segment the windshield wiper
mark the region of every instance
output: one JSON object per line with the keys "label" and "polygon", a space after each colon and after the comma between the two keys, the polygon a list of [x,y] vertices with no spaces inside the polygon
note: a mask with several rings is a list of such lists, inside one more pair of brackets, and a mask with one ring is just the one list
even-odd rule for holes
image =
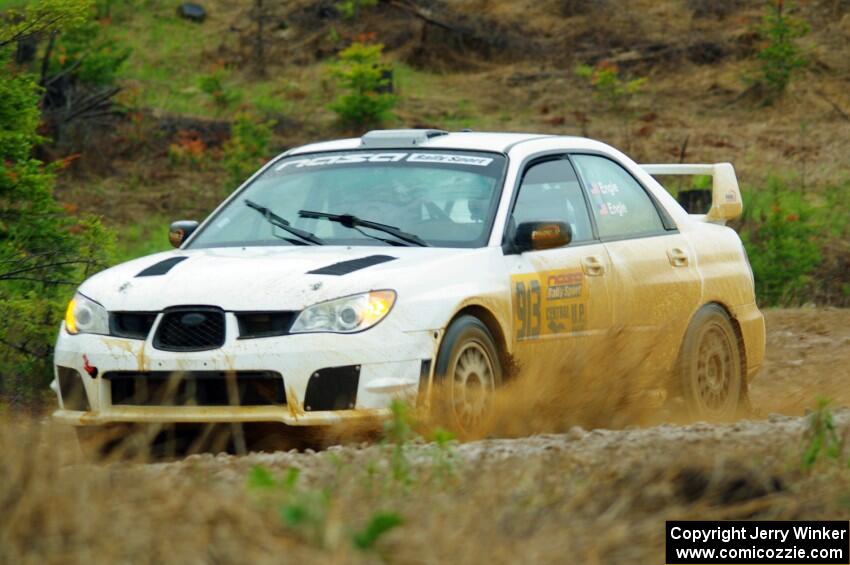
{"label": "windshield wiper", "polygon": [[428,244],[418,236],[404,231],[396,227],[367,220],[363,220],[351,214],[334,214],[314,211],[300,210],[298,213],[300,217],[317,219],[322,218],[339,223],[347,228],[356,229],[360,227],[372,229],[391,235],[402,241],[427,248]]}
{"label": "windshield wiper", "polygon": [[320,239],[311,233],[292,226],[289,221],[271,211],[269,208],[256,203],[248,199],[243,201],[247,206],[261,213],[266,220],[272,225],[315,245],[323,245],[324,241]]}

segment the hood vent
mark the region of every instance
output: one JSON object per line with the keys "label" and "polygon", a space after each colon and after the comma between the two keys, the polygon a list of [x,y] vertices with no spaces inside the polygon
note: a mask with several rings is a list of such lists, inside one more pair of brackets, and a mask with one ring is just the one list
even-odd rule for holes
{"label": "hood vent", "polygon": [[371,266],[390,261],[395,260],[395,257],[383,255],[374,255],[336,263],[314,270],[308,272],[308,274],[331,275],[339,276],[351,273]]}
{"label": "hood vent", "polygon": [[148,267],[137,274],[136,277],[158,276],[163,275],[170,271],[175,266],[189,257],[185,256],[178,256],[169,258],[154,264]]}

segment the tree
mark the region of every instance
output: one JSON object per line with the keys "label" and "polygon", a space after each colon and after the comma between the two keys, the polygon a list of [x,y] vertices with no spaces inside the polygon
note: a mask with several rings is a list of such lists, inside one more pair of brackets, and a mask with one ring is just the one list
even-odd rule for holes
{"label": "tree", "polygon": [[761,26],[757,29],[764,40],[764,44],[756,55],[759,63],[757,76],[755,82],[762,92],[766,102],[770,104],[783,94],[795,74],[807,66],[808,62],[797,45],[796,40],[806,35],[810,29],[806,23],[788,14],[791,5],[781,0],[773,0],[767,4]]}
{"label": "tree", "polygon": [[391,91],[391,81],[392,67],[381,62],[383,45],[379,44],[368,45],[356,42],[339,53],[338,60],[332,70],[332,75],[345,92],[337,98],[331,106],[345,125],[358,127],[379,125],[389,118],[391,109],[395,106],[397,98]]}
{"label": "tree", "polygon": [[72,29],[86,21],[93,6],[92,0],[35,0],[25,10],[13,9],[7,10],[0,19],[0,49],[7,47],[25,37],[36,35],[44,35],[64,29]]}
{"label": "tree", "polygon": [[37,133],[41,118],[40,104],[43,90],[35,76],[12,63],[10,44],[23,33],[54,32],[65,26],[80,25],[80,19],[72,15],[87,11],[92,6],[86,1],[66,2],[44,0],[34,5],[30,11],[15,16],[17,22],[3,27],[0,36],[0,92],[0,318],[0,394],[15,403],[34,399],[49,379],[50,351],[64,304],[78,282],[107,260],[112,244],[112,237],[95,218],[75,218],[55,200],[53,193],[55,173],[60,165],[46,165],[33,157],[34,147],[45,140]]}

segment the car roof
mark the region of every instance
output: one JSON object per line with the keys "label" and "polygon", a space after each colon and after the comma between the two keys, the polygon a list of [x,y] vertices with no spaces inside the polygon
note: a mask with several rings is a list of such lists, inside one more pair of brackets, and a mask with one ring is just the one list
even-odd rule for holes
{"label": "car roof", "polygon": [[[526,133],[461,132],[438,132],[434,130],[397,130],[399,138],[406,133],[411,136],[420,135],[421,139],[414,147],[424,149],[447,149],[474,150],[507,153],[512,147],[528,141],[549,139],[558,142],[559,147],[569,149],[598,149],[604,146],[600,142],[582,137],[562,136]],[[341,139],[310,144],[291,149],[285,155],[294,155],[308,153],[373,148],[363,142],[365,137]],[[379,149],[411,149],[411,144],[399,143],[395,146],[390,143],[380,145]],[[388,134],[394,130],[385,130]]]}

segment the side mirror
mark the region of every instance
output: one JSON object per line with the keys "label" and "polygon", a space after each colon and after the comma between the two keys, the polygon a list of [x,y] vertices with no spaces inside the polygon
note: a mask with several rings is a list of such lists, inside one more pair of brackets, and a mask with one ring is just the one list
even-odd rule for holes
{"label": "side mirror", "polygon": [[199,224],[197,221],[183,220],[171,223],[169,230],[169,241],[174,248],[179,248],[183,243],[195,230]]}
{"label": "side mirror", "polygon": [[570,244],[572,237],[571,229],[568,224],[558,221],[537,221],[533,222],[524,222],[519,224],[516,229],[514,241],[515,247],[519,252],[543,250],[561,247]]}

